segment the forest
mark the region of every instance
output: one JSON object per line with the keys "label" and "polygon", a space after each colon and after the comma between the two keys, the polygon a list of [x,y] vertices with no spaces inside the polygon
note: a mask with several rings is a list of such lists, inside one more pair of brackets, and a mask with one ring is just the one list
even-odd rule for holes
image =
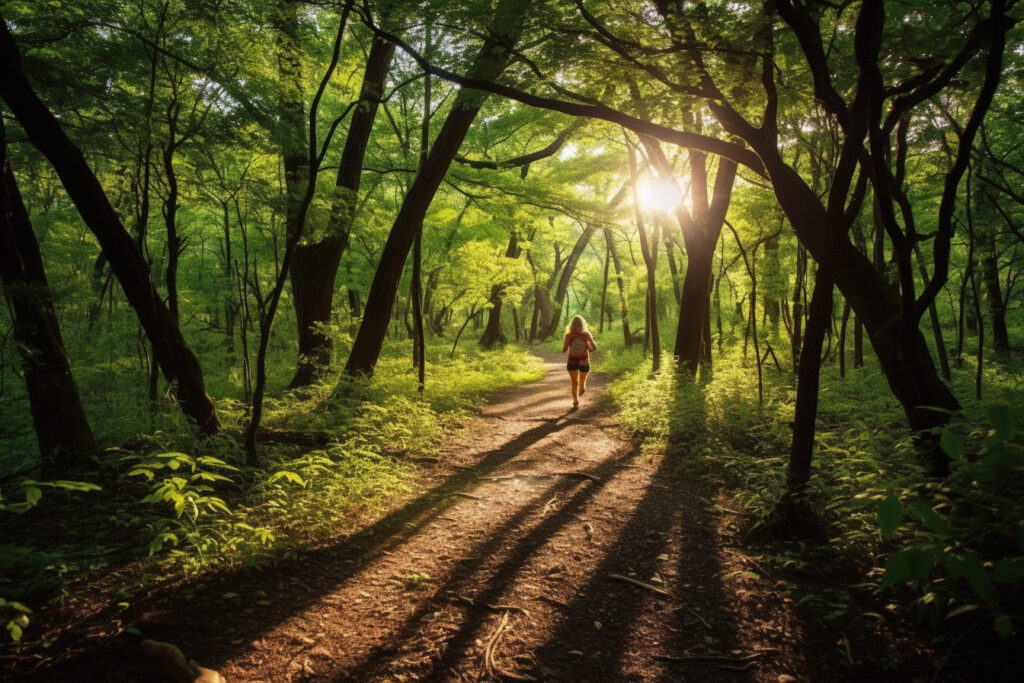
{"label": "forest", "polygon": [[[0,679],[15,681],[492,681],[1018,681],[1024,631],[1024,202],[1024,42],[1016,0],[0,0],[0,626]],[[565,361],[570,320],[579,314],[596,342],[586,393],[572,394]]]}

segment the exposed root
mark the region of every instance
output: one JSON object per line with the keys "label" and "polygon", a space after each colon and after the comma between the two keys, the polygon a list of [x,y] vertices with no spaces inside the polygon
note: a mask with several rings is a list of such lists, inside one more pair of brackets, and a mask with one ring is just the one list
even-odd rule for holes
{"label": "exposed root", "polygon": [[497,627],[484,646],[483,659],[483,666],[485,675],[499,677],[505,679],[520,681],[538,681],[534,677],[504,670],[497,662],[495,655],[500,640],[507,630],[509,619],[509,611],[504,611]]}

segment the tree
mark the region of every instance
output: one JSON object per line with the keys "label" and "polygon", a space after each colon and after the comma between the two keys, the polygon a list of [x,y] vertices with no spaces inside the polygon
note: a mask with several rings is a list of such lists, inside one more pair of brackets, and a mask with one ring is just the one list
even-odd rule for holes
{"label": "tree", "polygon": [[21,353],[23,371],[45,476],[56,475],[83,461],[82,456],[96,451],[96,443],[84,412],[65,349],[37,241],[10,163],[4,123],[0,117],[0,273],[6,297],[14,316],[13,332]]}
{"label": "tree", "polygon": [[53,165],[86,224],[96,236],[149,340],[165,378],[176,387],[176,396],[181,409],[205,433],[215,433],[220,426],[212,400],[206,393],[200,364],[182,336],[177,322],[153,286],[150,271],[137,245],[130,237],[110,203],[105,192],[77,146],[67,137],[58,121],[34,92],[23,71],[15,43],[4,19],[0,15],[0,95],[13,112],[34,145]]}
{"label": "tree", "polygon": [[[486,93],[465,88],[460,90],[442,127],[435,139],[430,151],[405,197],[395,220],[380,258],[367,300],[364,316],[344,371],[349,375],[372,375],[387,328],[404,264],[416,233],[421,229],[423,218],[445,174],[474,118],[486,99]],[[496,7],[492,26],[469,71],[474,81],[491,82],[503,71],[512,54],[512,49],[522,29],[528,3],[504,0]]]}

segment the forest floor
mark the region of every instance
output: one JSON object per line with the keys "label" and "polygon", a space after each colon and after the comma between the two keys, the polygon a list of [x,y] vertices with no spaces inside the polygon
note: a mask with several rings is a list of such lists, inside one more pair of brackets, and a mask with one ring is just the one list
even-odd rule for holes
{"label": "forest floor", "polygon": [[[123,618],[145,637],[172,643],[201,665],[218,671],[229,681],[557,680],[562,681],[827,681],[930,680],[935,654],[893,620],[888,627],[824,628],[778,588],[743,539],[744,518],[721,508],[728,492],[688,474],[661,454],[644,452],[600,400],[608,378],[593,374],[578,411],[572,412],[562,355],[545,355],[547,373],[542,381],[503,392],[446,445],[436,462],[423,465],[414,490],[362,530],[262,568],[221,571],[165,587],[133,603]],[[54,633],[50,666],[30,673],[25,658],[11,670],[10,680],[160,680],[167,677],[160,663],[142,654],[139,635],[110,627],[111,611],[103,608],[90,615],[52,614],[38,626]]]}

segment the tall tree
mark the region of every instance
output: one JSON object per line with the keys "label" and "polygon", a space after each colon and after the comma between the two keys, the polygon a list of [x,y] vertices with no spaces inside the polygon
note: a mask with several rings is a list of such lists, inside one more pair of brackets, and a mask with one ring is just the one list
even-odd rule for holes
{"label": "tall tree", "polygon": [[215,433],[220,426],[212,400],[206,393],[201,365],[182,336],[176,320],[154,288],[150,271],[137,245],[125,229],[101,185],[79,149],[67,136],[57,119],[35,93],[24,72],[16,45],[4,19],[0,15],[0,95],[10,108],[34,145],[52,164],[86,224],[97,238],[132,307],[148,337],[165,378],[176,387],[176,396],[181,409],[204,433]]}
{"label": "tall tree", "polygon": [[297,245],[292,262],[290,274],[298,334],[298,364],[290,387],[306,386],[316,378],[318,370],[329,366],[332,348],[332,338],[322,330],[330,321],[337,272],[342,257],[348,245],[355,216],[365,153],[383,92],[387,75],[394,53],[394,45],[377,37],[372,43],[365,67],[359,99],[354,107],[338,170],[329,220],[321,238]]}
{"label": "tall tree", "polygon": [[[382,252],[366,303],[365,313],[344,371],[349,375],[372,375],[386,333],[403,268],[415,235],[421,229],[424,216],[472,122],[487,98],[487,93],[466,88],[460,90],[424,162],[405,197]],[[514,0],[501,0],[495,9],[494,19],[482,46],[468,72],[475,81],[492,82],[502,73],[513,54],[513,48],[523,27],[529,2]]]}
{"label": "tall tree", "polygon": [[33,421],[42,458],[42,469],[45,476],[56,475],[83,461],[82,456],[96,451],[96,443],[84,412],[65,349],[37,241],[10,163],[5,127],[0,116],[0,273],[6,297],[13,313],[13,333],[21,353],[23,370]]}

